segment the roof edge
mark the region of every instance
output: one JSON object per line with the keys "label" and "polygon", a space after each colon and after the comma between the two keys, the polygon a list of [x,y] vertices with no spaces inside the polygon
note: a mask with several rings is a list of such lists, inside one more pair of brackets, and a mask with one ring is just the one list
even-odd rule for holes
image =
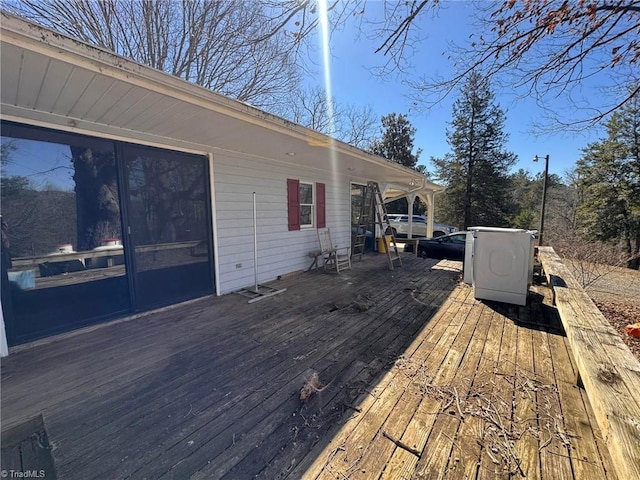
{"label": "roof edge", "polygon": [[[0,28],[2,32],[1,41],[26,48],[49,56],[53,54],[65,61],[99,73],[150,88],[159,89],[168,95],[251,123],[257,124],[293,137],[316,143],[320,146],[334,148],[339,152],[424,180],[424,175],[412,169],[370,153],[329,136],[300,125],[246,103],[230,98],[167,73],[139,63],[103,48],[92,45],[7,12],[0,9]],[[428,182],[437,190],[443,187]]]}

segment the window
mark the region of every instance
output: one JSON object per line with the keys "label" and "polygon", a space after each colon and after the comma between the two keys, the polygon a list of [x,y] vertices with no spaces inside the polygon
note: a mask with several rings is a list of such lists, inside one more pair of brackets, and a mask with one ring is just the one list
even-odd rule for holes
{"label": "window", "polygon": [[326,226],[325,203],[325,184],[321,183],[316,183],[302,182],[296,179],[287,179],[288,215],[288,226],[289,230],[299,230],[303,227],[307,228],[312,227],[324,228]]}
{"label": "window", "polygon": [[462,233],[464,234],[458,234],[446,236],[442,237],[442,241],[447,243],[460,244],[465,244],[466,240],[466,233]]}
{"label": "window", "polygon": [[314,223],[313,207],[314,205],[313,184],[300,182],[299,183],[300,218],[300,227],[312,227]]}

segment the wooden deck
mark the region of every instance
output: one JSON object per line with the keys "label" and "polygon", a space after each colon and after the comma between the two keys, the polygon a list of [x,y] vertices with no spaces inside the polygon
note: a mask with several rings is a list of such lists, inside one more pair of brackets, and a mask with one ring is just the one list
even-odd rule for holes
{"label": "wooden deck", "polygon": [[[467,478],[614,479],[611,462],[584,391],[576,386],[577,370],[546,287],[534,287],[528,308],[474,300],[471,288],[459,283],[461,263],[424,260],[405,253],[403,267],[388,272],[385,256],[370,257],[339,275],[313,271],[276,282],[287,292],[252,304],[239,295],[203,299],[134,319],[107,325],[13,352],[2,363],[2,432],[42,415],[58,478],[293,478]],[[300,390],[315,370],[325,388],[301,402]]]}

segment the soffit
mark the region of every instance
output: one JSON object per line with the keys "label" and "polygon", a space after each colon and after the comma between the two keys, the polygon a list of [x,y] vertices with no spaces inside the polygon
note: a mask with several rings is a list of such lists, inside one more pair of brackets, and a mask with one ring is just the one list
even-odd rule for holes
{"label": "soffit", "polygon": [[422,192],[438,191],[442,188],[426,181],[417,173],[295,124],[157,71],[33,25],[3,13],[2,33],[0,93],[3,117],[32,123],[51,124],[67,130],[102,134],[146,143],[205,152],[228,151],[326,171],[348,178],[354,182],[372,180],[393,185],[388,191],[389,196],[423,187]]}

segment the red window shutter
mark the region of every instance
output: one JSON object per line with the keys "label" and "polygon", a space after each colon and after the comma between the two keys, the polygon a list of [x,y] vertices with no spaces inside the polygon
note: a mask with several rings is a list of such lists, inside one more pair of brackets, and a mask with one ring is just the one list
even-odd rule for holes
{"label": "red window shutter", "polygon": [[287,179],[288,216],[288,230],[300,230],[300,214],[299,191],[299,181],[295,179]]}
{"label": "red window shutter", "polygon": [[316,183],[316,189],[317,225],[318,228],[326,228],[326,213],[325,190],[325,183]]}

